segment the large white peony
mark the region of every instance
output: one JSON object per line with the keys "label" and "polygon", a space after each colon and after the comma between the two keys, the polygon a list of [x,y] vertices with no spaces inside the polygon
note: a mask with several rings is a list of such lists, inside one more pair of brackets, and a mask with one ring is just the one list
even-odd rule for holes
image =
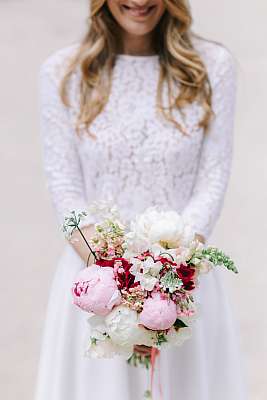
{"label": "large white peony", "polygon": [[87,347],[85,355],[91,358],[112,358],[115,356],[121,356],[126,359],[127,359],[132,355],[133,351],[133,345],[129,344],[122,346],[113,342],[109,336],[107,331],[107,327],[105,323],[105,318],[101,316],[92,315],[94,316],[89,317],[88,321],[90,328],[90,338]]}
{"label": "large white peony", "polygon": [[111,339],[107,337],[103,340],[99,340],[95,343],[91,341],[90,341],[87,349],[85,355],[91,358],[112,358],[115,356],[120,356],[126,359],[126,360],[130,358],[133,353],[133,346],[130,345],[126,346],[120,346],[114,343]]}
{"label": "large white peony", "polygon": [[174,211],[160,211],[155,207],[150,207],[142,214],[137,216],[134,221],[131,222],[130,231],[126,236],[127,243],[129,252],[136,253],[140,252],[140,250],[145,251],[154,244],[158,243],[165,248],[169,248],[188,247],[194,239],[195,233],[191,226],[184,221],[181,215]]}
{"label": "large white peony", "polygon": [[152,332],[139,325],[139,316],[137,312],[124,305],[121,305],[114,308],[109,315],[105,317],[105,321],[107,332],[113,342],[121,346],[125,346],[138,344],[142,344],[150,346],[154,343],[155,339],[155,334]]}
{"label": "large white peony", "polygon": [[170,346],[181,346],[187,340],[192,337],[192,331],[190,327],[183,327],[185,328],[181,328],[177,331],[173,328],[171,328],[166,336],[167,341],[166,344],[163,345],[167,347]]}

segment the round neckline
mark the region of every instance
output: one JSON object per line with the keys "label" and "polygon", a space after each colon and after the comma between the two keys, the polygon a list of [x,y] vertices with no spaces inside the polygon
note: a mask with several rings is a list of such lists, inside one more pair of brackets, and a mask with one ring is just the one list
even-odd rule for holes
{"label": "round neckline", "polygon": [[123,53],[121,54],[117,54],[116,57],[117,59],[126,60],[135,60],[139,61],[150,60],[156,60],[159,58],[159,54],[147,55],[135,55]]}

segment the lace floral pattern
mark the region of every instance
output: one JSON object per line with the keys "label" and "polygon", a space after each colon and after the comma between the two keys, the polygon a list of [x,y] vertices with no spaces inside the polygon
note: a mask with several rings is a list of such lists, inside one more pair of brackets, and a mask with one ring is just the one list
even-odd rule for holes
{"label": "lace floral pattern", "polygon": [[[65,63],[76,49],[76,44],[53,53],[41,66],[39,78],[40,86],[40,101],[41,135],[43,147],[44,164],[48,187],[60,222],[67,211],[85,209],[91,202],[108,199],[115,201],[121,209],[123,217],[127,221],[150,205],[158,205],[164,209],[172,208],[183,214],[187,221],[192,224],[198,233],[209,236],[221,212],[231,167],[233,142],[233,126],[236,86],[236,69],[232,56],[225,48],[213,43],[197,40],[195,44],[207,67],[213,90],[213,108],[216,116],[206,136],[198,126],[203,110],[196,102],[186,107],[184,119],[178,109],[173,115],[186,129],[190,136],[185,136],[173,125],[156,112],[156,94],[159,71],[159,60],[157,55],[144,57],[140,56],[118,55],[113,71],[111,96],[105,108],[92,123],[90,130],[97,138],[85,135],[80,138],[75,134],[75,125],[79,104],[79,70],[72,77],[69,88],[72,104],[72,108],[66,108],[61,102],[58,92],[59,83],[64,72]],[[94,221],[94,217],[89,215],[84,225]],[[163,92],[164,101],[168,100],[166,85]]]}

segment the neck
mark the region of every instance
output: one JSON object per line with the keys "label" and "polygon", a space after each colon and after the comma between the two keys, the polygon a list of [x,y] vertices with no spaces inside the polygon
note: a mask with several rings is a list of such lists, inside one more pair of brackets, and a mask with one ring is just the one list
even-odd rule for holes
{"label": "neck", "polygon": [[123,32],[122,36],[121,51],[123,54],[138,55],[144,56],[149,55],[153,55],[156,53],[153,45],[154,39],[153,41],[154,37],[153,31],[148,34],[143,36],[139,36],[130,34],[127,32]]}

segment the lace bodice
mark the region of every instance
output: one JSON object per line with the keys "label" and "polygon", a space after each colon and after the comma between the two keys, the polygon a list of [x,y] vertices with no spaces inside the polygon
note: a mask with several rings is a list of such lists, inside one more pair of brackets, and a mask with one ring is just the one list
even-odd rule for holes
{"label": "lace bodice", "polygon": [[[185,116],[183,120],[179,111],[174,111],[174,116],[186,129],[190,136],[185,136],[170,122],[156,112],[156,94],[159,71],[159,60],[157,55],[147,56],[118,55],[113,71],[111,95],[106,106],[93,122],[90,129],[97,139],[85,135],[80,138],[75,134],[75,125],[79,104],[79,70],[72,76],[69,88],[72,107],[67,109],[62,103],[58,93],[59,83],[63,75],[66,63],[75,51],[77,44],[62,49],[54,53],[41,65],[39,78],[40,88],[40,110],[44,165],[48,187],[61,224],[67,211],[86,209],[91,202],[109,199],[113,200],[119,207],[123,216],[127,221],[150,205],[158,205],[164,209],[170,208],[180,212],[196,231],[208,238],[221,212],[231,167],[233,143],[233,126],[236,85],[236,69],[232,56],[225,48],[216,44],[196,39],[195,45],[207,67],[213,91],[213,109],[216,116],[211,125],[207,134],[197,125],[203,111],[196,102],[185,107]],[[84,224],[94,222],[94,217],[90,214]],[[167,89],[166,84],[163,90],[163,98],[167,100]]]}

